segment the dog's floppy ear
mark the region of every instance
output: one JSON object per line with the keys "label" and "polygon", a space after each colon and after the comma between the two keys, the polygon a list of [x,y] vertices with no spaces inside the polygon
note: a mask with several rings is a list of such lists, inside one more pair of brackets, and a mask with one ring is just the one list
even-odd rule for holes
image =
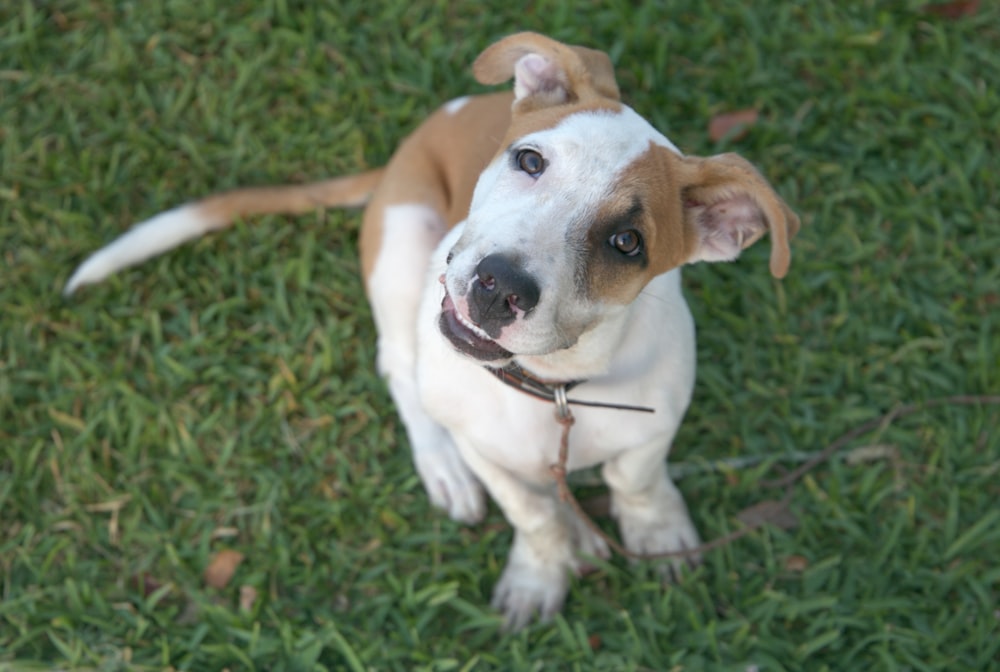
{"label": "dog's floppy ear", "polygon": [[685,157],[680,159],[678,175],[682,205],[689,232],[692,228],[697,237],[695,251],[690,261],[731,261],[766,233],[771,235],[770,271],[775,278],[784,278],[790,263],[789,241],[800,229],[800,221],[752,164],[736,154],[729,153],[710,157]]}
{"label": "dog's floppy ear", "polygon": [[503,83],[513,78],[516,103],[532,100],[540,106],[573,102],[597,96],[618,100],[620,96],[611,61],[605,53],[583,47],[567,45],[536,33],[522,32],[504,38],[490,46],[478,57],[473,66],[474,75],[480,83],[492,85]]}

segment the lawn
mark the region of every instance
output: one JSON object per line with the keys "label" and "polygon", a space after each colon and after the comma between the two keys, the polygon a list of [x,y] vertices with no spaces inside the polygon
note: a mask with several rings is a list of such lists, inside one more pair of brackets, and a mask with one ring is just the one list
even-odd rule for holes
{"label": "lawn", "polygon": [[[785,493],[765,483],[845,433],[908,403],[1000,392],[1000,12],[993,2],[884,2],[719,3],[406,1],[172,0],[163,3],[11,0],[0,12],[0,669],[204,670],[1000,670],[1000,406],[943,404],[882,423],[806,474],[790,491],[794,528],[765,527],[706,555],[704,564],[668,588],[649,565],[615,558],[574,583],[561,616],[513,635],[504,634],[488,600],[509,548],[510,530],[494,507],[484,524],[465,528],[431,508],[411,464],[403,430],[373,366],[375,333],[358,277],[356,212],[250,220],[63,300],[61,286],[81,258],[136,222],[185,200],[234,186],[300,181],[382,165],[402,138],[442,101],[477,90],[468,66],[482,48],[504,34],[527,28],[610,51],[627,101],[689,154],[737,151],[757,164],[804,220],[787,279],[768,275],[766,240],[734,263],[690,267],[684,282],[699,328],[699,375],[694,401],[671,454],[694,518],[706,540],[740,529],[739,512]],[[713,139],[708,125],[718,114],[756,110],[756,122]],[[575,482],[584,498],[601,492],[586,473]]]}

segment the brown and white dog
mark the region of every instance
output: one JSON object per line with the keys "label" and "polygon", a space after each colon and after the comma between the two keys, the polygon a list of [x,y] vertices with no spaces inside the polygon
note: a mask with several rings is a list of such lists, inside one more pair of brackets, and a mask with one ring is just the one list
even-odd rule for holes
{"label": "brown and white dog", "polygon": [[84,261],[67,283],[66,293],[251,214],[307,212],[316,208],[367,204],[361,235],[362,268],[379,335],[378,364],[407,429],[416,466],[432,502],[458,521],[475,522],[485,515],[484,487],[516,530],[513,545],[493,599],[511,628],[522,627],[538,612],[545,619],[562,607],[570,573],[581,569],[584,555],[607,557],[608,549],[557,496],[549,467],[555,462],[561,434],[552,406],[499,382],[495,369],[524,371],[531,381],[584,381],[577,389],[585,400],[651,407],[653,414],[580,407],[567,463],[570,470],[599,465],[612,495],[613,511],[626,546],[637,553],[693,548],[700,542],[681,495],[668,476],[665,459],[692,394],[696,362],[694,325],[680,288],[680,267],[692,262],[732,260],[767,232],[772,236],[770,272],[780,279],[790,266],[789,240],[799,229],[799,220],[751,164],[736,155],[688,157],[621,100],[610,60],[604,53],[555,41],[537,34],[520,32],[489,46],[474,63],[475,78],[487,85],[514,79],[514,92],[462,98],[447,103],[405,140],[384,169],[307,185],[241,190],[215,196],[162,213],[140,224]]}

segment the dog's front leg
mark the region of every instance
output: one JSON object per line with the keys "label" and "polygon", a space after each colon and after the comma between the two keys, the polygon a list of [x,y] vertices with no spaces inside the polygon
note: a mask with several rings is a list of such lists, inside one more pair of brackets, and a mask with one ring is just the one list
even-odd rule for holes
{"label": "dog's front leg", "polygon": [[437,286],[436,276],[426,274],[430,256],[444,234],[445,225],[441,215],[429,207],[417,205],[397,205],[389,207],[370,207],[365,216],[365,229],[381,228],[382,236],[376,260],[367,284],[374,319],[378,329],[378,369],[386,379],[397,410],[405,425],[416,467],[432,503],[447,512],[452,519],[467,523],[477,522],[485,513],[485,503],[481,487],[462,460],[448,432],[428,415],[421,400],[417,377],[417,317],[424,285],[411,279],[427,277],[432,286]]}
{"label": "dog's front leg", "polygon": [[581,569],[581,561],[577,556],[577,549],[606,556],[606,548],[586,548],[587,540],[579,539],[580,527],[573,524],[572,513],[559,501],[553,484],[537,485],[526,483],[511,472],[485,458],[479,452],[458,442],[464,459],[495,500],[514,529],[514,539],[504,571],[494,590],[492,605],[504,614],[506,630],[522,629],[537,612],[544,622],[560,610],[568,589],[570,573]]}
{"label": "dog's front leg", "polygon": [[428,416],[417,395],[415,382],[403,373],[394,374],[390,371],[387,375],[389,389],[400,416],[403,420],[413,455],[414,464],[432,504],[448,513],[453,520],[468,524],[479,522],[486,513],[486,505],[481,486],[463,460],[449,433],[441,426]]}
{"label": "dog's front leg", "polygon": [[[665,457],[667,444],[660,439],[655,442],[626,452],[605,463],[602,474],[612,493],[612,512],[617,521],[626,547],[632,552],[646,554],[677,551],[694,548],[700,544],[699,536],[691,520],[683,497],[668,475]],[[678,572],[683,564],[696,564],[698,557],[671,560],[674,571]]]}

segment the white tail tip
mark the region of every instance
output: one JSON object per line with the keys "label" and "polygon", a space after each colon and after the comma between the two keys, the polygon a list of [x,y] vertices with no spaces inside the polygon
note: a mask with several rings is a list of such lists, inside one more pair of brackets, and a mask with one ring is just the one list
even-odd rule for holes
{"label": "white tail tip", "polygon": [[63,296],[69,296],[82,286],[99,282],[116,272],[174,248],[188,241],[199,237],[211,229],[210,222],[205,219],[202,212],[194,205],[185,205],[160,214],[138,224],[108,245],[93,253],[77,268],[64,287]]}

